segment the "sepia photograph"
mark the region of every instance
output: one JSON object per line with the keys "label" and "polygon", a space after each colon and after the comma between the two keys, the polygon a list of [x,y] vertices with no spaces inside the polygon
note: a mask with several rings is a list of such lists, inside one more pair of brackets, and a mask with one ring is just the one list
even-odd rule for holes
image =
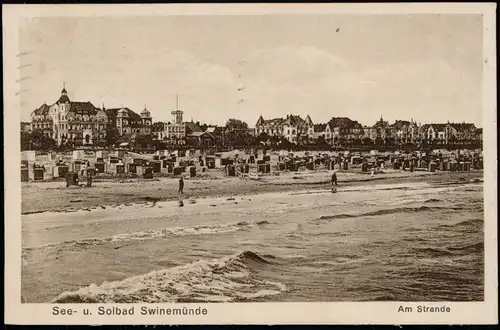
{"label": "sepia photograph", "polygon": [[[100,13],[97,5],[92,14],[42,15],[17,19],[17,50],[12,61],[16,77],[8,78],[15,87],[15,122],[6,122],[13,137],[21,126],[11,160],[16,173],[5,175],[19,190],[19,214],[10,218],[19,227],[20,248],[19,299],[21,305],[49,304],[50,316],[66,313],[67,304],[99,305],[94,315],[169,315],[160,304],[187,304],[191,314],[204,313],[199,304],[260,303],[339,303],[394,302],[393,314],[430,314],[434,317],[453,312],[448,302],[486,303],[486,292],[486,221],[496,228],[496,198],[486,216],[486,184],[496,191],[496,171],[487,160],[496,155],[496,105],[493,98],[485,99],[496,87],[487,85],[485,65],[496,56],[485,54],[485,17],[481,12],[435,13],[268,12],[196,14],[118,15]],[[496,233],[488,241],[496,254]],[[148,307],[127,307],[136,304],[155,304]]]}

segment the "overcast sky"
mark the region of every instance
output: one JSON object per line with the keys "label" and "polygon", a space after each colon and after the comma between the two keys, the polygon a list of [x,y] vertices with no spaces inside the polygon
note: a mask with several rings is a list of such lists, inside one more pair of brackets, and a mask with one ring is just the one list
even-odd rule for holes
{"label": "overcast sky", "polygon": [[44,18],[31,21],[22,27],[20,33],[21,51],[30,53],[21,57],[22,94],[22,120],[29,120],[29,114],[43,103],[52,104],[58,99],[64,80],[71,101],[91,101],[95,106],[118,107],[124,105],[140,113],[146,104],[155,121],[171,121],[177,92],[185,119],[223,125],[228,118],[239,118],[254,126],[260,114],[265,118],[282,117],[288,114],[310,115],[314,123],[325,122],[332,116],[346,116],[371,126],[381,115],[391,122],[397,119],[414,119],[423,123],[454,121],[466,121],[481,126],[482,102],[482,18],[478,15],[410,15],[207,16],[115,18]]}

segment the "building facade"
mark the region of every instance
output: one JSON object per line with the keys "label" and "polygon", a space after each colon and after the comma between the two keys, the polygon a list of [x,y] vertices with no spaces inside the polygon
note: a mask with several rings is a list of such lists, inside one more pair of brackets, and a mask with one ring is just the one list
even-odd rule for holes
{"label": "building facade", "polygon": [[171,111],[173,118],[173,122],[161,123],[154,123],[155,128],[153,134],[156,139],[161,141],[165,141],[171,144],[184,144],[186,136],[186,125],[183,121],[183,112],[176,107],[177,110]]}
{"label": "building facade", "polygon": [[107,115],[108,125],[116,128],[120,136],[135,134],[144,135],[148,135],[152,134],[152,118],[150,112],[145,108],[139,115],[135,112],[127,107],[122,107],[120,108],[114,108],[104,109]]}
{"label": "building facade", "polygon": [[394,137],[393,134],[393,127],[386,121],[384,121],[382,115],[380,119],[380,120],[376,122],[373,126],[375,129],[377,133],[377,137],[383,139]]}
{"label": "building facade", "polygon": [[478,139],[477,134],[477,129],[474,124],[470,123],[447,123],[445,129],[448,136],[448,140],[455,141],[473,141]]}
{"label": "building facade", "polygon": [[51,137],[60,145],[69,142],[84,145],[90,145],[105,138],[107,122],[107,114],[101,109],[97,108],[90,102],[83,102],[71,101],[67,94],[67,90],[63,87],[60,98],[53,104],[49,106],[44,104],[39,108],[32,112],[31,117],[32,130],[40,130],[46,135]]}
{"label": "building facade", "polygon": [[404,143],[416,142],[420,140],[420,130],[418,125],[411,119],[410,121],[400,120],[396,120],[392,127],[392,136],[396,138],[399,142]]}
{"label": "building facade", "polygon": [[60,97],[54,104],[50,105],[44,104],[40,107],[32,112],[31,117],[31,130],[39,130],[44,134],[54,139],[58,145],[64,144],[70,142],[76,145],[91,145],[105,141],[108,126],[116,127],[120,135],[133,134],[131,133],[144,134],[151,134],[151,129],[152,119],[149,111],[146,109],[139,115],[128,108],[102,109],[96,107],[89,101],[85,102],[71,101],[64,85]]}
{"label": "building facade", "polygon": [[296,143],[305,140],[309,140],[313,138],[315,134],[314,129],[314,125],[309,115],[304,119],[297,115],[290,114],[285,118],[276,118],[268,120],[264,120],[262,116],[260,116],[255,126],[255,132],[257,136],[263,133],[273,136],[283,137],[292,143]]}
{"label": "building facade", "polygon": [[181,140],[185,138],[186,136],[186,126],[184,122],[183,121],[183,111],[182,111],[177,108],[177,109],[171,112],[171,113],[173,117],[173,122],[169,123],[165,126],[165,135],[167,139],[174,139]]}
{"label": "building facade", "polygon": [[258,136],[264,133],[270,136],[283,136],[283,118],[277,118],[266,120],[264,120],[262,116],[260,116],[255,126],[255,130],[256,136]]}

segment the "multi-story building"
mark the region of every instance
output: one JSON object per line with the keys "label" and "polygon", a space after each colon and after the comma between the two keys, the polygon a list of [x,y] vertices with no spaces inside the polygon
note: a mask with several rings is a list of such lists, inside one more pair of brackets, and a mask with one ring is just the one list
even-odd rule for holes
{"label": "multi-story building", "polygon": [[441,141],[445,141],[447,140],[449,136],[448,137],[449,130],[446,129],[447,124],[433,123],[431,124],[424,124],[421,128],[421,135],[422,139],[430,141],[438,140]]}
{"label": "multi-story building", "polygon": [[184,122],[183,121],[183,111],[182,111],[177,108],[177,109],[171,112],[174,118],[173,122],[165,124],[165,136],[169,139],[173,138],[177,139],[181,139],[185,138],[186,134],[186,126]]}
{"label": "multi-story building", "polygon": [[116,108],[104,109],[107,115],[108,123],[111,127],[116,127],[120,136],[127,135],[135,134],[144,135],[148,135],[152,134],[152,118],[149,110],[145,109],[138,114],[132,110],[127,107],[122,107],[120,108]]}
{"label": "multi-story building", "polygon": [[[332,133],[332,143],[342,139],[361,139],[364,134],[364,130],[362,125],[358,122],[346,117],[332,117],[328,123],[326,129],[330,129]],[[328,137],[328,131],[327,134]]]}
{"label": "multi-story building", "polygon": [[155,138],[162,141],[164,140],[170,143],[175,144],[184,144],[186,136],[186,123],[183,122],[183,112],[177,106],[175,110],[171,111],[173,118],[173,122],[161,123],[155,123],[155,130],[154,134]]}
{"label": "multi-story building", "polygon": [[161,141],[163,141],[165,137],[165,123],[163,122],[154,122],[152,126],[152,131],[153,139]]}
{"label": "multi-story building", "polygon": [[331,133],[330,129],[327,124],[323,123],[319,123],[321,124],[314,124],[313,129],[314,130],[313,134],[313,138],[314,140],[318,140],[320,137],[324,139],[326,141],[330,139],[331,139]]}
{"label": "multi-story building", "polygon": [[476,140],[479,141],[483,141],[483,129],[481,128],[477,128],[476,133]]}
{"label": "multi-story building", "polygon": [[312,139],[314,135],[314,125],[309,115],[304,119],[297,115],[287,115],[287,118],[277,118],[269,120],[264,120],[262,116],[260,116],[256,124],[255,130],[257,136],[263,133],[265,133],[271,136],[277,136],[286,138],[289,142],[296,143],[306,140]]}
{"label": "multi-story building", "polygon": [[262,116],[260,116],[255,126],[255,130],[256,136],[260,136],[259,135],[264,133],[270,136],[283,136],[283,118],[277,118],[266,120],[264,120]]}
{"label": "multi-story building", "polygon": [[380,120],[376,122],[373,126],[376,129],[377,133],[377,137],[384,139],[388,138],[393,137],[393,129],[391,125],[386,121],[384,121],[382,115],[380,119]]}
{"label": "multi-story building", "polygon": [[473,123],[447,123],[445,128],[447,135],[448,140],[463,141],[472,141],[477,139],[477,129]]}
{"label": "multi-story building", "polygon": [[377,138],[378,134],[378,129],[372,126],[363,126],[363,138],[368,138],[372,140],[373,141]]}
{"label": "multi-story building", "polygon": [[420,139],[419,135],[419,126],[411,119],[410,121],[400,120],[396,120],[392,127],[392,136],[399,140],[399,142],[407,143],[411,142],[415,142]]}
{"label": "multi-story building", "polygon": [[65,87],[64,85],[60,97],[54,104],[50,105],[45,104],[31,113],[31,130],[41,130],[45,135],[52,137],[56,141],[58,145],[68,142],[74,143],[76,145],[90,145],[105,141],[106,132],[109,125],[116,127],[120,135],[130,134],[134,133],[141,134],[151,134],[151,125],[152,119],[149,111],[146,109],[139,115],[127,108],[107,109],[101,109],[96,107],[89,101],[85,102],[71,101]]}
{"label": "multi-story building", "polygon": [[90,102],[81,102],[71,101],[67,94],[67,90],[63,87],[60,98],[54,104],[50,105],[43,104],[41,107],[32,112],[31,117],[32,130],[41,130],[44,134],[53,138],[59,145],[70,141],[77,144],[89,145],[104,139],[107,125],[107,114],[101,109],[97,108]]}
{"label": "multi-story building", "polygon": [[283,134],[285,138],[289,141],[293,143],[304,142],[308,142],[314,135],[314,124],[308,114],[304,120],[299,116],[289,114],[283,123]]}

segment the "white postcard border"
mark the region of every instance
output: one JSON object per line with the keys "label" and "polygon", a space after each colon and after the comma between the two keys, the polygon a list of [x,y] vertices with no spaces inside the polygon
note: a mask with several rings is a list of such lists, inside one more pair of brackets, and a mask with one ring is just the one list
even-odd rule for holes
{"label": "white postcard border", "polygon": [[[434,4],[279,4],[265,5],[261,4],[129,5],[3,5],[4,69],[4,130],[5,260],[5,323],[10,324],[260,324],[469,324],[490,324],[498,322],[497,249],[497,196],[496,95],[496,26],[495,17],[496,3]],[[18,24],[22,23],[21,19],[45,16],[127,16],[136,15],[198,15],[313,14],[404,14],[431,13],[454,14],[463,13],[482,14],[484,18],[483,43],[484,59],[483,96],[484,176],[485,220],[485,302],[446,302],[442,303],[390,302],[261,303],[197,304],[56,304],[21,304],[21,209],[20,176],[19,101],[16,94],[19,90],[18,49]],[[158,306],[162,308],[207,308],[207,316],[140,316],[140,306]],[[135,307],[135,316],[97,316],[97,306],[111,306]],[[451,313],[398,313],[399,306],[412,307],[416,311],[417,305],[434,306],[450,306]],[[55,306],[79,310],[78,315],[66,316],[54,316],[51,309]],[[91,316],[82,315],[82,308],[90,308],[93,312]]]}

